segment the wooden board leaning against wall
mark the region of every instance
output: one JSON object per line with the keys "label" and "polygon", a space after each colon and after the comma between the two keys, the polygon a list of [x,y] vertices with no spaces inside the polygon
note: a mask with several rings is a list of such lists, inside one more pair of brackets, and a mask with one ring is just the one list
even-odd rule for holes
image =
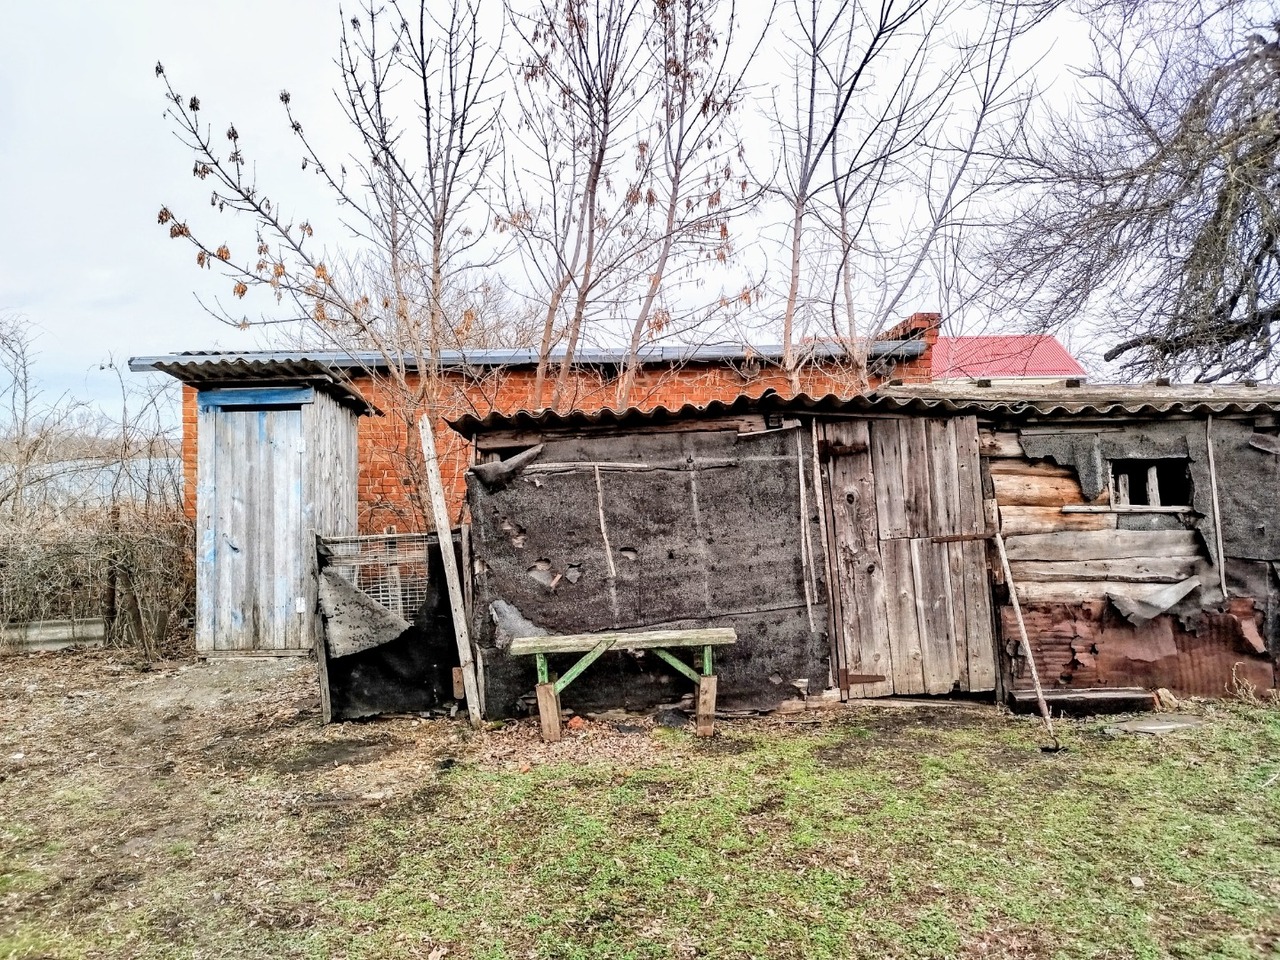
{"label": "wooden board leaning against wall", "polygon": [[975,417],[929,418],[830,419],[817,426],[824,477],[833,661],[842,696],[853,697],[993,690],[997,682],[977,427]]}

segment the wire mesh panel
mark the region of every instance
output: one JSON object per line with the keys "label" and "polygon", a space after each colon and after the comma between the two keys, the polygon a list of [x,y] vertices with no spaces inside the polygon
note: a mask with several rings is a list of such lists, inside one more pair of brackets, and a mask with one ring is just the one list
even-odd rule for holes
{"label": "wire mesh panel", "polygon": [[435,535],[406,533],[351,537],[322,538],[322,542],[329,552],[328,566],[363,592],[399,616],[411,621],[426,600],[430,581],[428,559],[428,546],[436,540]]}

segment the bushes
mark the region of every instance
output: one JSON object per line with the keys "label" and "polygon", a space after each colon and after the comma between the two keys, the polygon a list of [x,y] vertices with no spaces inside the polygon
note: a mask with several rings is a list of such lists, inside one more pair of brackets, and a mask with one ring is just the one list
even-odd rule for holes
{"label": "bushes", "polygon": [[183,513],[182,470],[176,429],[181,401],[176,387],[129,383],[112,363],[104,366],[119,376],[119,406],[92,404],[64,395],[47,401],[35,374],[31,326],[15,315],[0,314],[0,626],[55,620],[105,620],[110,642],[134,646],[146,657],[155,657],[163,644],[179,635],[194,606],[193,524]]}
{"label": "bushes", "polygon": [[177,505],[143,503],[92,511],[76,511],[43,521],[0,522],[0,623],[13,624],[52,620],[105,620],[109,642],[132,647],[148,659],[182,638],[194,604],[193,525]]}

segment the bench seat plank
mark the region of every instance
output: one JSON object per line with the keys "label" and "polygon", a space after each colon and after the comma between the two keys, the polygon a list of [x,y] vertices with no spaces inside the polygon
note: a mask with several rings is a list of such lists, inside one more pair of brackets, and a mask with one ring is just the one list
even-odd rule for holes
{"label": "bench seat plank", "polygon": [[734,628],[706,628],[690,630],[664,630],[546,636],[519,637],[512,640],[508,651],[514,655],[551,654],[582,652],[591,650],[604,640],[611,640],[610,650],[640,650],[658,648],[713,646],[736,643],[736,634]]}

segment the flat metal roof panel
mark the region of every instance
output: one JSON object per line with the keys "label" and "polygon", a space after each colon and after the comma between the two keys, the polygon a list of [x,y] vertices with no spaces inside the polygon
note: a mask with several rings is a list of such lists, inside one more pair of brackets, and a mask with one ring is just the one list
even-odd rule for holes
{"label": "flat metal roof panel", "polygon": [[[317,369],[349,371],[387,368],[389,360],[379,351],[196,351],[130,358],[129,365],[133,372],[165,372],[191,383],[204,376],[203,367],[243,363],[245,369],[268,376],[273,369],[288,377],[292,365],[310,365]],[[642,362],[648,364],[668,364],[760,359],[778,361],[784,355],[781,345],[706,344],[670,346],[647,345],[638,353]],[[442,351],[438,362],[445,368],[530,366],[538,364],[538,350],[524,348],[499,348],[471,351]],[[914,359],[923,355],[926,345],[920,340],[875,341],[871,346],[871,357],[878,358]],[[622,348],[588,348],[575,352],[575,362],[582,365],[621,366],[626,360],[629,352]],[[835,358],[845,354],[843,345],[826,341],[796,345],[798,357]],[[554,364],[563,361],[565,349],[551,350],[550,361]],[[419,364],[417,358],[405,357],[407,369],[416,370]]]}

